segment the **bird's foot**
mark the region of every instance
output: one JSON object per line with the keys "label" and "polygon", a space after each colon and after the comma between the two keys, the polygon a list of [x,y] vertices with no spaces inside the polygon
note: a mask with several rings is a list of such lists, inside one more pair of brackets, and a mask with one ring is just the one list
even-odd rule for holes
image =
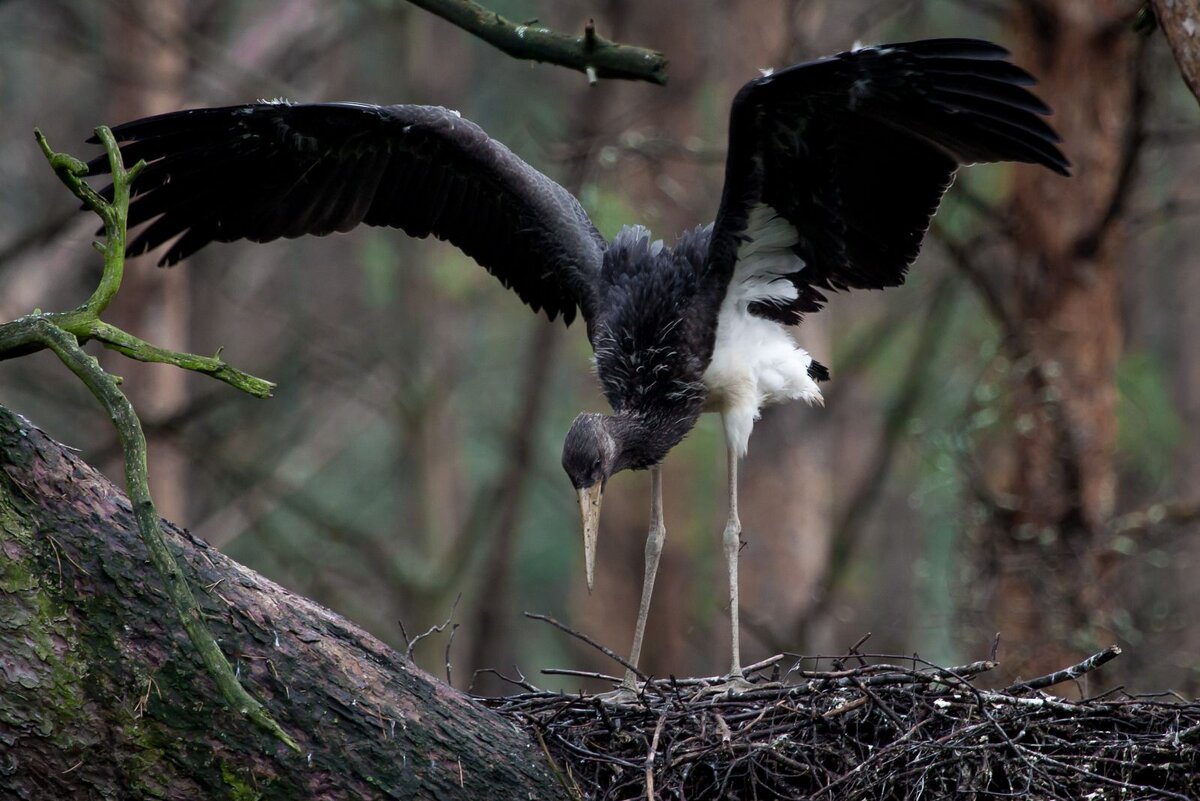
{"label": "bird's foot", "polygon": [[613,705],[632,705],[637,704],[640,700],[640,690],[635,686],[623,683],[618,687],[611,691],[598,694],[592,697],[604,704]]}
{"label": "bird's foot", "polygon": [[725,695],[730,696],[742,694],[752,690],[771,686],[772,682],[755,683],[746,678],[744,674],[739,672],[728,676],[720,683],[705,686],[701,691],[700,695]]}

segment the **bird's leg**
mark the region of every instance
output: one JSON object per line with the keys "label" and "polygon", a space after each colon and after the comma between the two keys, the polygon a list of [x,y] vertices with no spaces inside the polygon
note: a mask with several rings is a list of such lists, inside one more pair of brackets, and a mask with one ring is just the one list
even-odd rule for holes
{"label": "bird's leg", "polygon": [[[645,547],[645,569],[640,604],[629,661],[634,667],[638,665],[655,580],[660,557],[665,539],[665,527],[663,516],[661,466],[651,467],[652,491],[650,525]],[[636,691],[636,675],[630,670],[626,670],[622,687]]]}
{"label": "bird's leg", "polygon": [[727,693],[734,694],[754,689],[755,685],[746,679],[740,660],[739,621],[738,559],[741,542],[741,528],[737,506],[737,484],[738,450],[735,438],[730,436],[727,429],[729,490],[729,515],[723,535],[723,543],[728,569],[730,596],[731,640],[731,672],[725,681],[705,687],[704,693]]}
{"label": "bird's leg", "polygon": [[729,443],[728,452],[729,505],[729,515],[723,535],[723,543],[728,569],[730,596],[731,640],[731,660],[730,681],[744,680],[740,657],[739,624],[738,557],[741,543],[740,539],[741,529],[737,506],[737,476],[738,458],[736,450],[733,445]]}
{"label": "bird's leg", "polygon": [[[652,491],[650,527],[645,547],[645,568],[642,592],[629,663],[636,667],[639,661],[652,594],[660,557],[665,539],[665,527],[663,516],[661,466],[651,467]],[[638,691],[636,674],[631,670],[627,669],[620,687],[613,691],[600,694],[597,698],[610,703],[627,703],[636,700]]]}

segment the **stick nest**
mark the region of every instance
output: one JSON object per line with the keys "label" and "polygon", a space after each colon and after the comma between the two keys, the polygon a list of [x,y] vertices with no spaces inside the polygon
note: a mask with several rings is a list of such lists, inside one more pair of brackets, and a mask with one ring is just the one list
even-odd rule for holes
{"label": "stick nest", "polygon": [[749,672],[755,688],[734,696],[714,690],[718,679],[654,680],[640,685],[639,694],[623,703],[538,690],[522,678],[523,694],[481,701],[533,731],[549,757],[568,796],[579,799],[871,799],[1002,798],[1087,800],[1200,798],[1200,704],[1169,694],[1132,696],[1118,691],[1077,702],[1046,694],[1042,688],[1077,678],[1120,652],[1115,646],[1063,671],[1000,690],[978,689],[973,679],[996,665],[989,660],[955,668],[940,668],[916,658],[861,655],[834,660],[829,670],[806,670],[807,658],[777,656]]}

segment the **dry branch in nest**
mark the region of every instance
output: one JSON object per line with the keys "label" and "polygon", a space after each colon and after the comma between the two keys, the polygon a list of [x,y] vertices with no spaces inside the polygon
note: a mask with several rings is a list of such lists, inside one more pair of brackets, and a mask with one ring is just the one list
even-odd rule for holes
{"label": "dry branch in nest", "polygon": [[[1200,799],[1200,704],[1170,695],[1138,696],[1110,694],[1077,702],[1045,694],[1040,689],[1075,679],[1121,653],[1114,646],[1070,668],[999,691],[976,688],[972,680],[997,664],[987,660],[955,668],[941,668],[914,657],[858,654],[833,661],[831,670],[805,669],[813,660],[791,655],[761,662],[752,675],[757,689],[732,697],[711,690],[718,680],[651,680],[631,704],[604,704],[594,697],[538,691],[522,679],[525,693],[484,702],[536,732],[569,795],[580,799],[927,799],[931,798],[1134,799]],[[785,659],[793,666],[780,676]]]}

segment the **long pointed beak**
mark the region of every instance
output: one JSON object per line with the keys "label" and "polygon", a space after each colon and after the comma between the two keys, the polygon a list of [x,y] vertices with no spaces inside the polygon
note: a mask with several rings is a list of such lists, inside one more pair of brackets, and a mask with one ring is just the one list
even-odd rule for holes
{"label": "long pointed beak", "polygon": [[603,487],[603,482],[598,482],[590,487],[579,489],[578,494],[583,530],[585,554],[586,575],[588,591],[591,592],[594,582],[594,570],[596,546]]}

